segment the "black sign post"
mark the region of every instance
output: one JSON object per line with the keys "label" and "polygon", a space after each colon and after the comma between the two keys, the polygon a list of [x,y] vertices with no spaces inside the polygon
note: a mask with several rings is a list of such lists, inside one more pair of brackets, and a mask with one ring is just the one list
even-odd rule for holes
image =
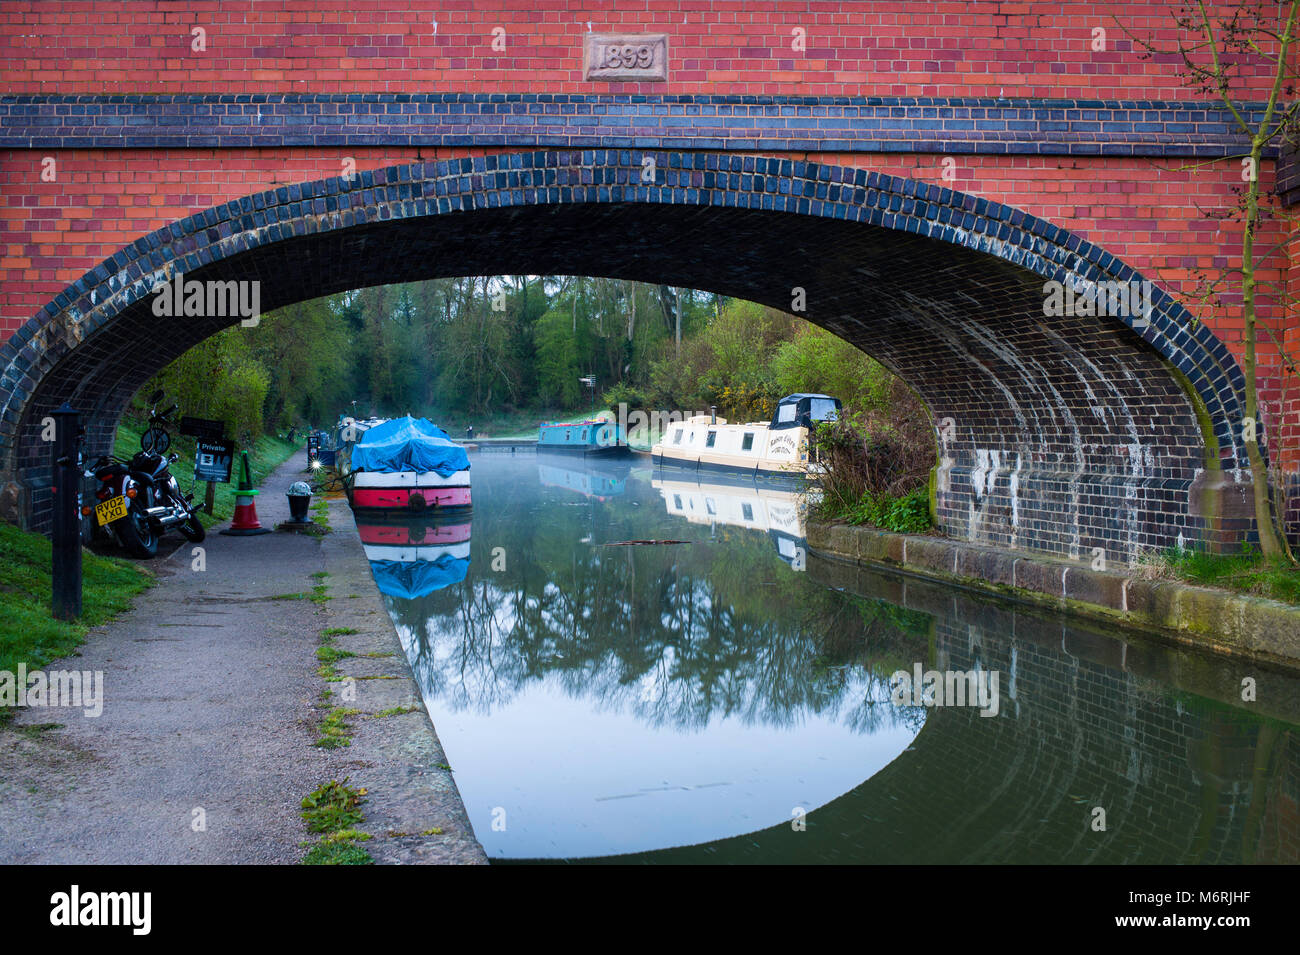
{"label": "black sign post", "polygon": [[[179,430],[181,434],[195,437],[200,442],[218,443],[224,441],[225,427],[224,421],[183,416],[180,421]],[[203,509],[211,516],[215,500],[215,480],[207,479]],[[196,451],[196,481],[199,477],[198,455]],[[226,470],[226,481],[229,481],[229,466]]]}
{"label": "black sign post", "polygon": [[225,425],[223,421],[183,416],[180,421],[179,432],[184,435],[212,441],[219,441],[224,438],[225,430]]}
{"label": "black sign post", "polygon": [[80,617],[82,609],[82,571],[80,517],[78,503],[81,475],[78,463],[78,450],[80,425],[78,412],[65,403],[52,414],[55,420],[55,435],[52,454],[53,473],[52,570],[52,613],[56,619],[72,621]]}

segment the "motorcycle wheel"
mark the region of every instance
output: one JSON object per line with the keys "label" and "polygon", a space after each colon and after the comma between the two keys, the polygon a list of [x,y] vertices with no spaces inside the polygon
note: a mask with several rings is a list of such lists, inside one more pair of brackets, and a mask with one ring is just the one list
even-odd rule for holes
{"label": "motorcycle wheel", "polygon": [[125,549],[133,556],[144,559],[156,557],[158,546],[158,535],[150,523],[148,516],[140,504],[132,502],[125,517],[114,522],[114,526]]}

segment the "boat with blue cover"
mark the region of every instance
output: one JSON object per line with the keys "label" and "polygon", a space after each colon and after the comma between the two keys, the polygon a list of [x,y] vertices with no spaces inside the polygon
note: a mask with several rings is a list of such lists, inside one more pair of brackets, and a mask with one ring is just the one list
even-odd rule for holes
{"label": "boat with blue cover", "polygon": [[421,512],[426,510],[469,507],[471,502],[470,464],[465,449],[451,440],[447,433],[426,419],[407,416],[374,423],[352,423],[347,429],[344,444],[338,454],[338,469],[353,510]]}

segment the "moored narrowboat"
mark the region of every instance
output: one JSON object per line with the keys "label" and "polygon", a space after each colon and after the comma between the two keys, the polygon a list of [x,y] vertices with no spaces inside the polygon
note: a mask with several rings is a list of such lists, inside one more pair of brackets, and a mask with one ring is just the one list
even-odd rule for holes
{"label": "moored narrowboat", "polygon": [[427,420],[407,417],[354,427],[353,438],[339,454],[339,472],[353,510],[419,513],[427,510],[470,507],[471,502],[470,464],[465,449],[453,442],[447,434]]}
{"label": "moored narrowboat", "polygon": [[544,422],[539,427],[537,451],[579,453],[603,457],[625,455],[630,453],[625,436],[619,424],[611,420],[599,418],[573,422]]}
{"label": "moored narrowboat", "polygon": [[652,449],[652,460],[656,466],[750,474],[757,476],[806,476],[817,471],[816,455],[809,438],[819,423],[838,419],[841,406],[840,400],[823,394],[793,394],[780,399],[771,421],[734,424],[712,415],[699,415],[669,426],[663,437]]}

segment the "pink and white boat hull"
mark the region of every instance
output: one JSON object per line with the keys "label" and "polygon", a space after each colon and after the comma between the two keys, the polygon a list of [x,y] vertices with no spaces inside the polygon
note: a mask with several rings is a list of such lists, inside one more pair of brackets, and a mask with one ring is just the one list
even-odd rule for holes
{"label": "pink and white boat hull", "polygon": [[357,472],[352,482],[350,498],[354,510],[374,510],[420,512],[453,508],[465,508],[471,505],[470,473],[467,468],[444,477],[435,473],[413,472]]}
{"label": "pink and white boat hull", "polygon": [[355,488],[353,492],[352,507],[356,509],[382,509],[421,510],[439,508],[469,507],[471,503],[470,487],[432,488],[374,488]]}

